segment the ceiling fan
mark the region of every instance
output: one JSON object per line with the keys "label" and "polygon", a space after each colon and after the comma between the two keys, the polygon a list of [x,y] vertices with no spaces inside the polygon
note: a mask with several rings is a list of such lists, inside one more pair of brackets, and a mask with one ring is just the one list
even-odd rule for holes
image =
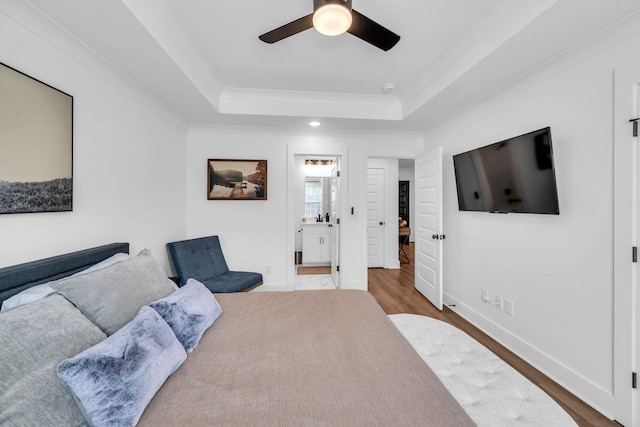
{"label": "ceiling fan", "polygon": [[271,31],[259,36],[260,40],[267,43],[274,43],[313,27],[321,33],[327,35],[337,35],[347,32],[385,51],[395,46],[400,39],[398,35],[363,15],[352,8],[352,0],[313,0],[314,6],[314,12]]}

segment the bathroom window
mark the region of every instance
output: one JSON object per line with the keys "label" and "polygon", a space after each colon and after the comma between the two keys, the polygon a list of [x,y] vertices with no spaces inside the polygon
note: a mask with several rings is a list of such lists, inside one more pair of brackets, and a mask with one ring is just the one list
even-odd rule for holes
{"label": "bathroom window", "polygon": [[323,209],[322,202],[322,187],[323,187],[321,178],[316,180],[305,180],[305,217],[317,217],[318,214],[322,214]]}

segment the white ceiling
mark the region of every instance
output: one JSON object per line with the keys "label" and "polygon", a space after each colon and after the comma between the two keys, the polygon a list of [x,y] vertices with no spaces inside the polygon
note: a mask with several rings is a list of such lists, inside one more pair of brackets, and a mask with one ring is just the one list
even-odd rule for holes
{"label": "white ceiling", "polygon": [[[311,29],[271,45],[258,40],[259,35],[312,12],[313,0],[245,0],[241,1],[165,0],[119,0],[101,1],[71,0],[28,0],[37,8],[172,109],[187,122],[302,127],[309,118],[320,118],[326,128],[423,130],[442,121],[618,21],[640,10],[639,0],[353,0],[353,8],[401,36],[400,42],[386,53],[349,34],[332,37],[323,36]],[[382,93],[382,85],[393,82],[395,89],[391,94]]]}

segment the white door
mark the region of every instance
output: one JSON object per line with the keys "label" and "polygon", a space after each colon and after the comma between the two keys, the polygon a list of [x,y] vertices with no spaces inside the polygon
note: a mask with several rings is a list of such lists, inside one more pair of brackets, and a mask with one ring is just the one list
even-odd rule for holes
{"label": "white door", "polygon": [[416,208],[414,225],[415,239],[415,285],[418,291],[426,297],[437,308],[442,310],[443,302],[442,261],[442,247],[444,236],[442,225],[442,151],[439,147],[422,154],[415,160],[415,179],[416,185],[415,198]]}
{"label": "white door", "polygon": [[[640,243],[640,148],[637,146],[640,140],[636,135],[634,145],[635,149],[636,159],[635,166],[633,171],[635,175],[634,179],[636,192],[633,216],[635,223],[633,228],[635,236],[633,236],[634,245],[638,247]],[[640,292],[635,291],[636,298],[632,302],[631,313],[632,319],[632,329],[636,332],[631,334],[632,340],[632,360],[635,360],[635,371],[637,376],[640,365],[640,342],[637,331],[640,331],[640,317],[638,314],[638,308],[640,305]],[[637,424],[640,420],[637,412],[640,407],[640,393],[632,391],[634,398],[631,408],[633,426]],[[640,84],[637,84],[634,92],[636,108],[634,118],[640,117]],[[638,272],[638,262],[632,263],[632,277],[635,277],[635,284],[631,288],[640,289],[640,275]],[[640,122],[634,126],[640,127]],[[636,248],[636,258],[638,252]]]}
{"label": "white door", "polygon": [[332,170],[331,183],[330,206],[331,247],[331,273],[335,288],[339,288],[339,262],[340,258],[339,253],[339,244],[340,232],[338,212],[340,212],[339,205],[340,183],[339,177],[340,173],[339,162],[339,157],[335,162]]}
{"label": "white door", "polygon": [[640,59],[614,69],[614,153],[613,176],[614,187],[613,222],[613,320],[614,324],[613,333],[613,396],[614,400],[613,415],[616,421],[625,426],[640,426],[640,388],[632,389],[632,372],[640,373],[639,334],[640,320],[637,313],[640,295],[637,289],[640,282],[638,263],[632,260],[632,247],[640,246],[640,178],[639,171],[640,167],[639,138],[633,136],[631,119],[640,118]]}
{"label": "white door", "polygon": [[384,188],[385,170],[378,168],[369,168],[367,171],[367,241],[368,267],[383,267],[384,262]]}

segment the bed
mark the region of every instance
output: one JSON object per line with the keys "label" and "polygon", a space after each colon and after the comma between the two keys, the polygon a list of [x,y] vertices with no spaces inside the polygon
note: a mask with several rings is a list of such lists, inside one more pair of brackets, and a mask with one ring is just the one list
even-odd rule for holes
{"label": "bed", "polygon": [[[234,425],[243,426],[288,425],[329,426],[409,426],[416,425],[467,426],[475,423],[367,292],[350,290],[216,294],[187,300],[215,307],[221,311],[201,333],[195,345],[188,349],[181,338],[182,329],[171,310],[163,312],[156,307],[171,307],[189,295],[170,300],[184,289],[199,289],[195,282],[177,290],[147,251],[82,275],[81,269],[129,249],[127,244],[113,244],[0,270],[0,297],[4,300],[31,286],[51,283],[54,293],[0,313],[0,425],[85,425],[89,419],[93,425],[190,426]],[[135,362],[133,369],[119,363],[130,358]],[[120,411],[129,414],[122,422],[117,421]],[[103,378],[94,371],[109,368]]]}

